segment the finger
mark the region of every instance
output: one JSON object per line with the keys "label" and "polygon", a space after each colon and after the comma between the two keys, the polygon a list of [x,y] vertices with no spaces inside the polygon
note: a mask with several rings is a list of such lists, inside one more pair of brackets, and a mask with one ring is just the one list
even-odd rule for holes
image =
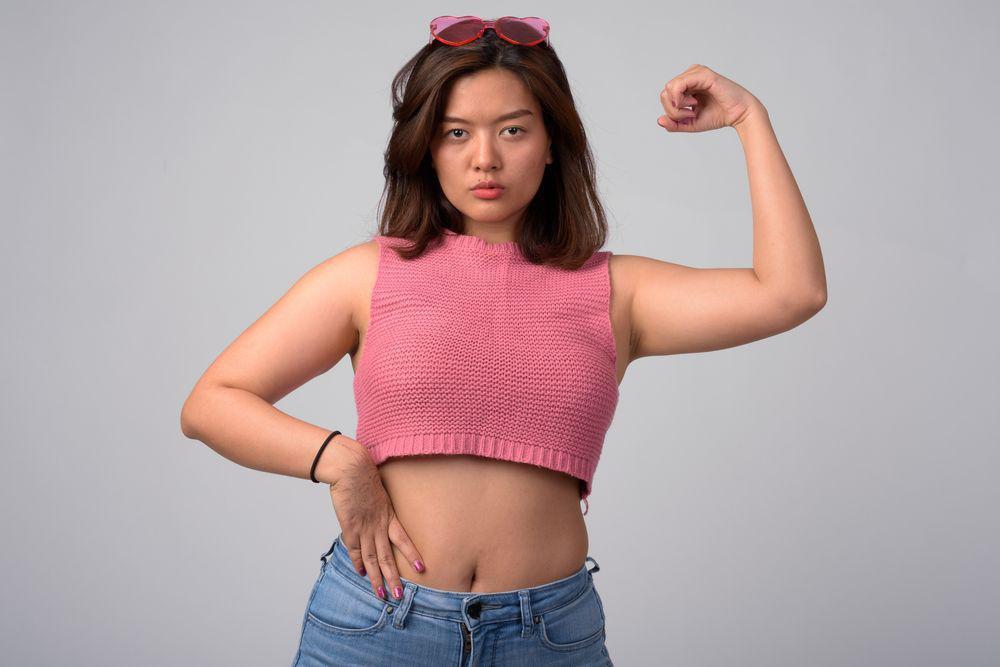
{"label": "finger", "polygon": [[376,548],[378,552],[380,566],[394,598],[398,599],[402,598],[403,591],[392,549],[385,530],[381,530],[376,533]]}
{"label": "finger", "polygon": [[383,585],[382,574],[379,567],[378,554],[375,542],[375,538],[374,534],[366,534],[362,539],[362,557],[368,573],[373,592],[382,599],[386,599],[386,593]]}
{"label": "finger", "polygon": [[657,118],[657,123],[669,132],[690,131],[694,128],[694,120],[693,118],[676,121],[664,115]]}
{"label": "finger", "polygon": [[689,70],[676,77],[666,84],[665,88],[668,93],[671,104],[676,108],[680,108],[685,105],[684,98],[694,91],[710,91],[715,79],[715,73],[708,69],[693,64]]}
{"label": "finger", "polygon": [[362,576],[366,576],[366,569],[362,557],[362,552],[359,539],[355,536],[344,531],[344,544],[348,552],[349,556],[356,571]]}
{"label": "finger", "polygon": [[684,82],[681,74],[665,84],[661,97],[664,101],[664,107],[669,112],[678,110],[682,106],[681,102],[685,92]]}
{"label": "finger", "polygon": [[389,524],[388,533],[389,539],[400,549],[404,556],[413,566],[416,571],[421,573],[425,571],[425,567],[421,557],[418,551],[398,519],[399,518],[394,515]]}
{"label": "finger", "polygon": [[667,117],[672,121],[679,122],[687,118],[692,118],[695,114],[694,110],[677,107],[674,103],[672,97],[672,93],[668,90],[663,90],[660,95],[661,104],[664,108]]}
{"label": "finger", "polygon": [[681,107],[679,108],[697,107],[699,102],[693,95],[689,94],[684,94],[681,100]]}
{"label": "finger", "polygon": [[673,99],[679,106],[682,104],[681,99],[686,91],[703,90],[709,90],[718,75],[712,70],[697,63],[692,65],[669,81],[665,86],[673,95]]}

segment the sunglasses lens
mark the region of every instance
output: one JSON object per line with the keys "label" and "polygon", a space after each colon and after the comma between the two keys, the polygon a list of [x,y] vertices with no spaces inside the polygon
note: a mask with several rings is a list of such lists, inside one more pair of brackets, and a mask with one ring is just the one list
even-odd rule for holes
{"label": "sunglasses lens", "polygon": [[436,18],[432,23],[432,31],[433,35],[447,42],[458,43],[470,40],[477,35],[484,25],[482,20],[476,17],[466,16],[459,17],[449,16]]}
{"label": "sunglasses lens", "polygon": [[518,18],[514,17],[505,17],[497,20],[497,28],[504,36],[521,44],[532,44],[537,43],[545,39],[549,30],[549,24],[543,19],[535,17]]}

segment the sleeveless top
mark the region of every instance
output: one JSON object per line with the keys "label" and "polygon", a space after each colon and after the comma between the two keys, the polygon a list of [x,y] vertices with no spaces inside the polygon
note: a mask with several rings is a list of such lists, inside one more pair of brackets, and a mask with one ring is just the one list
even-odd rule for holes
{"label": "sleeveless top", "polygon": [[576,271],[527,262],[515,241],[493,243],[446,229],[439,243],[432,241],[417,259],[400,259],[391,246],[410,244],[406,239],[378,235],[379,263],[371,297],[369,326],[353,385],[358,418],[356,440],[365,446],[376,465],[391,457],[424,454],[466,454],[537,465],[579,478],[582,501],[591,494],[592,480],[619,397],[616,375],[616,348],[610,317],[609,251],[597,251]]}

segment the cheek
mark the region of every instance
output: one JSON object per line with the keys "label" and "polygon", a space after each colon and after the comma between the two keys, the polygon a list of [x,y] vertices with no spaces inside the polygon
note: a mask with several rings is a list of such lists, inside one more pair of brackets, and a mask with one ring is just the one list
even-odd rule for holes
{"label": "cheek", "polygon": [[[518,172],[522,174],[530,174],[534,176],[543,172],[546,166],[546,154],[545,145],[533,148],[533,150],[527,151],[516,157]],[[535,180],[532,176],[531,180]]]}
{"label": "cheek", "polygon": [[460,172],[452,166],[446,160],[435,164],[435,172],[442,189],[447,192],[451,192],[458,188],[462,187],[462,176]]}

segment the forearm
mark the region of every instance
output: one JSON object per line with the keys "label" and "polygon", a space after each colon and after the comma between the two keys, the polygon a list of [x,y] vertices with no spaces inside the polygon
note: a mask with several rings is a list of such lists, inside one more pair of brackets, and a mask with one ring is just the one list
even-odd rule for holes
{"label": "forearm", "polygon": [[780,295],[792,301],[821,306],[826,300],[826,280],[820,245],[807,208],[771,125],[767,109],[757,103],[743,120],[734,126],[744,149],[749,177],[753,222],[753,268],[759,280]]}
{"label": "forearm", "polygon": [[[213,387],[198,390],[189,397],[182,411],[182,431],[187,437],[199,440],[227,459],[246,467],[261,471],[308,479],[311,467],[319,448],[333,429],[326,429],[295,418],[281,411],[251,392],[231,387]],[[342,467],[351,454],[346,447],[354,447],[354,440],[338,434],[327,445],[317,465],[315,476],[320,482],[331,483],[336,480]]]}

